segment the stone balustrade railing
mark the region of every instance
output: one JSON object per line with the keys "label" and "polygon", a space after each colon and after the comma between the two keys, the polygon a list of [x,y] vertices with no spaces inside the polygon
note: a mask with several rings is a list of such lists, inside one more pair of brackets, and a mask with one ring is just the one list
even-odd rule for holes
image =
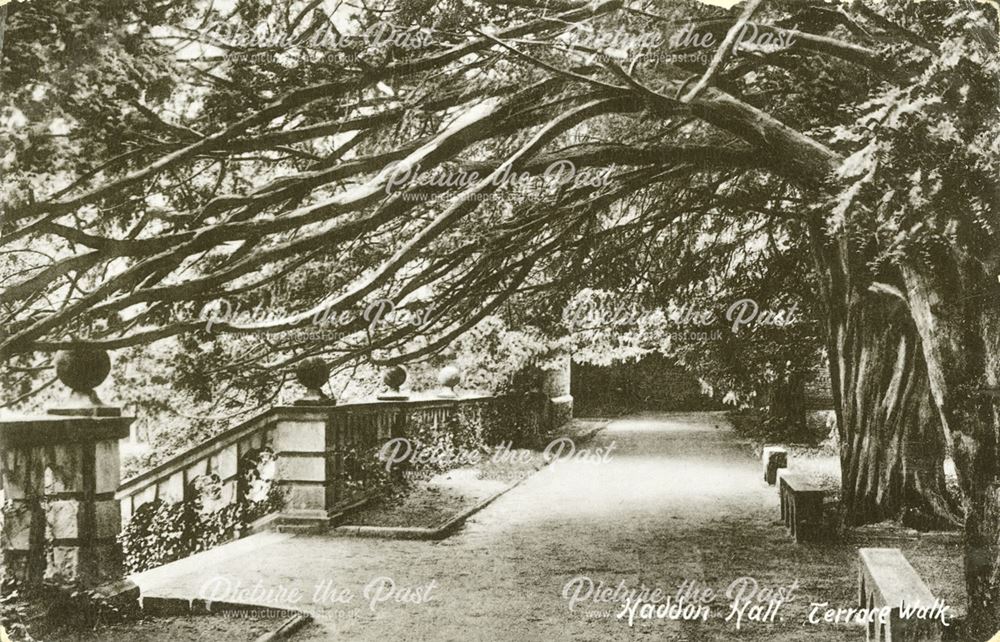
{"label": "stone balustrade railing", "polygon": [[[499,434],[497,428],[527,400],[480,396],[459,397],[453,392],[458,380],[458,370],[445,368],[440,381],[449,391],[444,398],[412,400],[398,390],[406,375],[397,369],[387,374],[386,383],[391,389],[376,402],[338,405],[320,390],[328,377],[327,367],[318,359],[305,360],[295,373],[309,393],[291,406],[277,406],[121,484],[118,441],[127,436],[132,418],[122,416],[121,409],[105,405],[93,391],[110,373],[110,358],[103,351],[79,350],[56,355],[57,376],[73,392],[68,402],[41,415],[0,417],[0,484],[5,500],[0,522],[0,549],[3,574],[30,585],[48,583],[92,586],[121,578],[122,564],[116,537],[144,505],[192,505],[200,514],[215,513],[227,507],[254,506],[255,528],[267,519],[290,523],[323,524],[371,494],[365,479],[373,474],[374,452],[386,439],[426,434],[427,428]],[[567,360],[534,394],[544,404],[533,406],[527,420],[535,434],[553,428],[572,416]]]}
{"label": "stone balustrade railing", "polygon": [[410,434],[408,426],[426,423],[444,424],[459,412],[475,410],[494,402],[494,398],[478,396],[460,398],[384,401],[327,406],[276,406],[250,420],[174,457],[154,468],[122,482],[116,495],[121,504],[122,518],[126,523],[141,505],[157,500],[168,502],[190,501],[199,497],[214,509],[238,501],[253,491],[252,481],[272,482],[281,490],[283,508],[280,517],[283,521],[326,521],[342,510],[365,499],[363,471],[351,471],[350,452],[368,452],[390,438]]}

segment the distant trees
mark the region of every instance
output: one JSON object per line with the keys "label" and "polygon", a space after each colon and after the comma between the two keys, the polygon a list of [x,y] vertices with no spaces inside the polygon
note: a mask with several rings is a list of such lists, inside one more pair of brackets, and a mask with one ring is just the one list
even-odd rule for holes
{"label": "distant trees", "polygon": [[[234,338],[211,370],[214,377],[241,376],[265,388],[305,358],[323,353],[345,368],[363,357],[385,365],[433,356],[486,317],[520,304],[519,321],[550,327],[568,292],[649,272],[642,263],[659,263],[667,276],[679,251],[700,257],[704,238],[745,244],[752,223],[795,248],[790,276],[805,275],[805,247],[819,288],[842,447],[843,494],[850,521],[861,522],[915,510],[939,522],[954,521],[941,498],[945,434],[950,436],[963,487],[972,638],[1000,630],[1000,510],[1000,421],[993,391],[1000,380],[997,321],[997,90],[996,15],[990,5],[941,2],[826,5],[820,2],[749,2],[730,11],[695,3],[549,2],[405,2],[326,15],[324,2],[240,2],[227,14],[185,0],[8,5],[0,101],[0,306],[5,382],[31,393],[53,349],[84,344],[116,349],[164,340],[202,341],[203,306],[224,298],[252,308],[271,290],[268,319],[220,321],[213,330]],[[418,327],[391,324],[373,331],[360,313],[377,297],[403,306],[433,299],[435,311]],[[602,180],[554,181],[549,167],[558,162],[602,175]],[[395,181],[419,165],[418,173],[477,175],[472,181]],[[676,293],[655,289],[695,281],[677,271],[643,290],[661,302]],[[257,38],[230,40],[209,26],[252,27]],[[388,22],[408,40],[362,37]],[[324,333],[301,333],[318,318],[336,320]],[[506,179],[513,174],[540,177],[536,183]]]}

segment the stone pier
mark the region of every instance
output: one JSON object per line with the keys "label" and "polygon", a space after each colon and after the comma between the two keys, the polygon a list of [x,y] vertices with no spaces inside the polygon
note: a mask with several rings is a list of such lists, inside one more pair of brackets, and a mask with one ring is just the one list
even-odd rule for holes
{"label": "stone pier", "polygon": [[73,391],[68,402],[48,410],[47,414],[0,416],[0,478],[6,499],[0,538],[5,574],[32,587],[45,583],[90,587],[120,579],[121,572],[115,539],[121,528],[120,508],[114,494],[120,482],[119,439],[127,437],[133,418],[122,416],[120,409],[102,404],[93,389],[105,380],[111,367],[107,352],[87,350],[60,353],[56,358],[58,379]]}
{"label": "stone pier", "polygon": [[544,371],[543,387],[542,391],[548,396],[550,401],[549,416],[549,423],[551,428],[559,427],[573,418],[573,397],[571,393],[571,356],[565,353],[556,362],[555,367]]}
{"label": "stone pier", "polygon": [[285,494],[279,522],[285,526],[313,526],[327,523],[336,501],[336,486],[331,472],[330,454],[336,446],[336,439],[331,429],[327,410],[336,406],[336,401],[323,392],[322,387],[328,383],[329,367],[321,358],[311,358],[303,361],[296,369],[297,380],[307,391],[277,422],[274,438],[274,446],[278,467],[278,482]]}

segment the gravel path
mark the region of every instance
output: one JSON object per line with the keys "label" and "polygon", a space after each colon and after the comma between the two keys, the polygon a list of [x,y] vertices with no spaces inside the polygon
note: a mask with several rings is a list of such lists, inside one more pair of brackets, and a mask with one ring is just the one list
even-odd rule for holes
{"label": "gravel path", "polygon": [[[855,545],[833,543],[794,545],[779,522],[776,491],[762,482],[759,462],[750,456],[748,446],[736,439],[721,413],[664,413],[639,415],[614,421],[587,445],[587,450],[611,450],[605,461],[562,462],[549,466],[472,518],[459,533],[442,542],[395,541],[314,536],[266,536],[250,553],[212,553],[189,564],[139,579],[145,594],[247,601],[303,609],[317,617],[294,640],[539,640],[680,640],[713,642],[719,640],[864,640],[864,629],[855,624],[807,623],[811,602],[828,602],[835,608],[853,606],[856,593]],[[568,581],[583,577],[613,588],[624,582],[625,589],[658,589],[671,596],[685,580],[713,589],[719,597],[710,603],[708,620],[636,619],[633,626],[617,618],[619,603],[581,599],[571,611],[563,590]],[[950,604],[960,599],[961,572],[957,548],[949,538],[898,542],[933,589]],[[731,583],[743,576],[752,576],[761,587],[776,588],[799,582],[791,601],[779,607],[773,622],[725,620],[732,601],[724,595]],[[372,604],[374,585],[391,581],[396,590],[381,592],[382,601]],[[588,580],[580,579],[582,597]]]}

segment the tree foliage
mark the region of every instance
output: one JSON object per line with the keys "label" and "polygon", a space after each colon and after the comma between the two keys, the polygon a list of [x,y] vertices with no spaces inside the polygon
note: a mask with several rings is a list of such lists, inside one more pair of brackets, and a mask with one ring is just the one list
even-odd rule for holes
{"label": "tree foliage", "polygon": [[[840,423],[846,504],[860,507],[890,484],[893,498],[932,497],[940,487],[944,432],[954,437],[967,514],[967,568],[976,634],[1000,629],[999,517],[992,508],[1000,491],[998,409],[984,393],[1000,383],[1000,329],[990,304],[997,296],[997,14],[990,3],[753,1],[728,9],[695,3],[549,0],[401,1],[362,7],[330,1],[204,3],[191,0],[125,3],[107,0],[80,7],[35,2],[10,4],[2,60],[0,110],[0,306],[5,389],[24,400],[43,385],[51,351],[81,344],[118,350],[170,341],[183,358],[178,377],[194,398],[214,396],[224,381],[236,381],[267,399],[300,360],[322,353],[340,368],[430,361],[475,328],[489,345],[491,317],[500,318],[528,351],[511,360],[530,364],[562,331],[561,310],[581,288],[636,292],[637,303],[652,310],[688,295],[698,300],[785,288],[783,303],[818,301],[830,365]],[[685,357],[725,381],[780,374],[818,334],[806,323],[799,334],[754,337],[746,364],[724,346]],[[371,325],[364,312],[377,300],[413,310],[434,303],[420,322]],[[935,446],[926,470],[894,472],[908,445],[924,439]],[[206,329],[205,309],[220,302],[269,312],[264,318],[218,318]],[[552,166],[571,162],[581,180],[553,181]],[[892,435],[878,430],[879,412],[892,414]]]}

